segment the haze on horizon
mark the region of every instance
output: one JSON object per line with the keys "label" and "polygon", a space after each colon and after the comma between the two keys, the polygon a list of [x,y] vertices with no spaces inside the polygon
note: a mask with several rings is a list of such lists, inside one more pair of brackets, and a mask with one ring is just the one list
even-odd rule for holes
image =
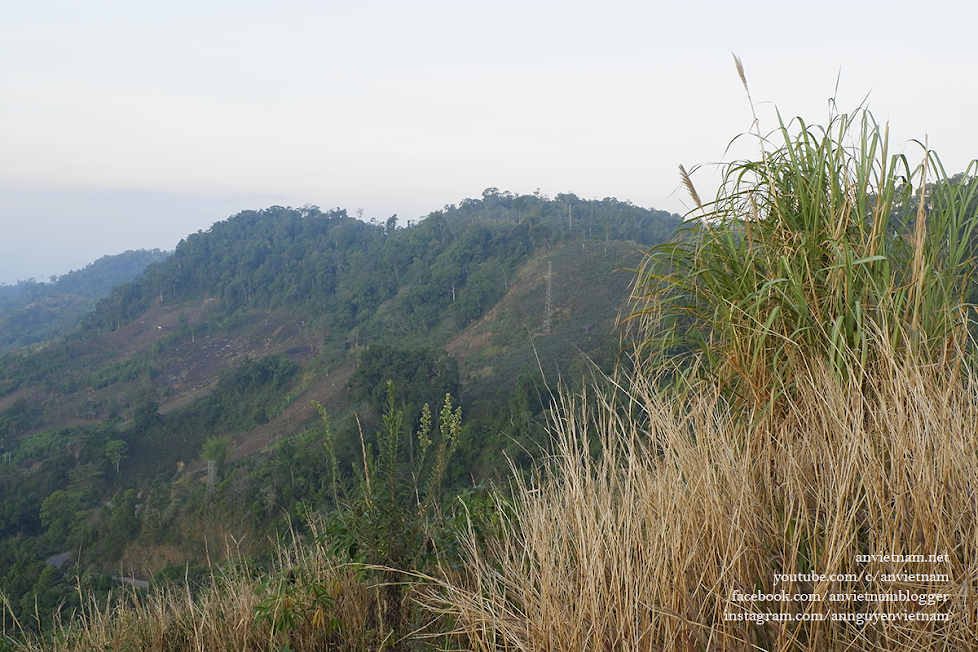
{"label": "haze on horizon", "polygon": [[[673,213],[687,211],[675,168],[752,155],[751,149],[725,151],[733,137],[750,129],[751,110],[732,63],[731,51],[742,57],[764,131],[776,127],[774,101],[783,116],[824,122],[832,95],[843,111],[864,103],[891,128],[891,147],[915,160],[921,152],[909,139],[927,139],[952,174],[977,155],[973,109],[978,104],[971,74],[977,48],[970,34],[978,9],[955,2],[825,2],[816,7],[763,1],[687,3],[610,2],[478,2],[365,0],[361,3],[217,1],[138,4],[101,0],[84,3],[40,0],[6,7],[0,37],[0,283],[67,273],[100,257],[135,248],[172,249],[182,237],[243,210],[279,205],[341,207],[369,218],[413,220],[492,186],[515,192],[574,193],[584,198],[614,197]],[[703,195],[716,185],[716,173],[707,167],[693,176]]]}

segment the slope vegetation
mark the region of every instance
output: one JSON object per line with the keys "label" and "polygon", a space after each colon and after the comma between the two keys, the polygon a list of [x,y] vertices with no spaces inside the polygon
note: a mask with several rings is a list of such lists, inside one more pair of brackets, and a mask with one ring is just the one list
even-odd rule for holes
{"label": "slope vegetation", "polygon": [[[182,240],[170,256],[110,291],[70,334],[0,358],[0,493],[0,537],[35,560],[74,549],[72,564],[101,564],[110,569],[124,559],[144,578],[164,564],[200,560],[208,553],[205,539],[223,533],[259,543],[284,522],[301,522],[303,510],[329,503],[316,401],[332,414],[340,459],[345,466],[358,455],[360,426],[370,433],[380,422],[382,385],[393,378],[411,420],[424,402],[436,408],[448,393],[465,410],[466,426],[448,476],[456,487],[487,476],[542,438],[540,423],[553,388],[587,373],[591,361],[610,365],[619,351],[614,319],[628,292],[631,274],[614,270],[635,266],[643,251],[672,232],[679,218],[612,199],[582,200],[574,196],[515,195],[490,189],[479,199],[466,199],[401,229],[394,216],[383,223],[358,221],[341,210],[275,208],[241,213]],[[222,505],[222,519],[208,509],[216,501]]]}

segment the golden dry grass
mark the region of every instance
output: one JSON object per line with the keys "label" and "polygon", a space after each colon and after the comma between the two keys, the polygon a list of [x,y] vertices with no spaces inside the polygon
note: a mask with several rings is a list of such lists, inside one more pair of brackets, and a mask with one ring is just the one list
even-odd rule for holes
{"label": "golden dry grass", "polygon": [[[487,549],[470,544],[464,580],[444,581],[427,595],[428,604],[452,615],[472,650],[967,650],[978,649],[978,382],[970,369],[899,360],[882,344],[877,366],[844,381],[820,364],[796,376],[798,391],[787,417],[735,420],[717,393],[688,396],[683,405],[667,404],[649,376],[639,373],[620,389],[564,401],[554,425],[555,454],[532,481],[518,483],[511,517]],[[851,598],[830,602],[831,594],[896,594],[900,592],[949,594],[950,598],[928,605]],[[888,621],[863,624],[833,620],[832,614],[906,614],[951,614],[947,622]],[[783,589],[789,593],[817,593],[824,601],[736,602],[734,592],[770,594]],[[948,563],[856,562],[860,555],[948,554]],[[793,621],[761,624],[729,619],[769,612]],[[826,579],[774,583],[775,574],[817,573]],[[948,580],[887,578],[881,574],[945,574]],[[831,580],[828,575],[875,575],[875,580]],[[589,449],[596,440],[601,448],[596,458]]]}

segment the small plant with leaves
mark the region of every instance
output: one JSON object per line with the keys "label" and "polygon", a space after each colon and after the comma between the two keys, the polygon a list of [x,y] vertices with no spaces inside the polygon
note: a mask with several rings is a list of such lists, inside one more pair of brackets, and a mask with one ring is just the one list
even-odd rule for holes
{"label": "small plant with leaves", "polygon": [[290,570],[282,576],[270,580],[274,585],[270,594],[255,606],[255,615],[254,622],[257,628],[267,627],[270,638],[274,641],[284,638],[289,639],[291,634],[301,627],[309,627],[327,634],[337,629],[337,620],[329,613],[334,601],[325,586],[315,578],[308,578],[302,568]]}
{"label": "small plant with leaves", "polygon": [[437,439],[433,439],[433,421],[430,406],[423,406],[419,429],[411,443],[416,445],[416,454],[412,459],[407,453],[408,436],[403,412],[396,404],[393,384],[388,382],[386,407],[375,453],[361,430],[361,464],[353,466],[352,478],[344,478],[340,472],[328,416],[318,404],[326,430],[326,445],[333,477],[333,492],[337,510],[330,532],[339,547],[381,573],[383,626],[398,642],[403,634],[402,604],[404,593],[404,572],[417,572],[437,552],[434,548],[442,522],[442,502],[443,482],[450,459],[457,446],[461,432],[461,408],[454,408],[448,394],[439,414]]}

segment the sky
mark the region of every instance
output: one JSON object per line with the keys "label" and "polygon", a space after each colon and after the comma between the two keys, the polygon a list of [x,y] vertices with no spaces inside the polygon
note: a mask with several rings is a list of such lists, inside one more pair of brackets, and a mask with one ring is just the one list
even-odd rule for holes
{"label": "sky", "polygon": [[752,128],[751,105],[733,64],[732,52],[742,59],[762,131],[776,128],[776,112],[824,124],[832,97],[843,112],[863,104],[890,127],[891,148],[918,160],[924,137],[951,174],[977,156],[976,129],[978,44],[971,32],[978,21],[978,4],[960,1],[906,2],[660,1],[337,0],[169,0],[165,2],[4,0],[0,34],[0,284],[64,274],[104,255],[140,248],[174,249],[180,239],[243,210],[279,205],[337,207],[381,221],[396,213],[402,224],[492,187],[519,193],[574,193],[583,199],[616,197],[639,205],[683,214],[691,207],[676,173],[679,164],[698,169],[692,178],[705,198],[717,187],[719,162],[756,154],[743,139],[728,149],[732,139]]}

